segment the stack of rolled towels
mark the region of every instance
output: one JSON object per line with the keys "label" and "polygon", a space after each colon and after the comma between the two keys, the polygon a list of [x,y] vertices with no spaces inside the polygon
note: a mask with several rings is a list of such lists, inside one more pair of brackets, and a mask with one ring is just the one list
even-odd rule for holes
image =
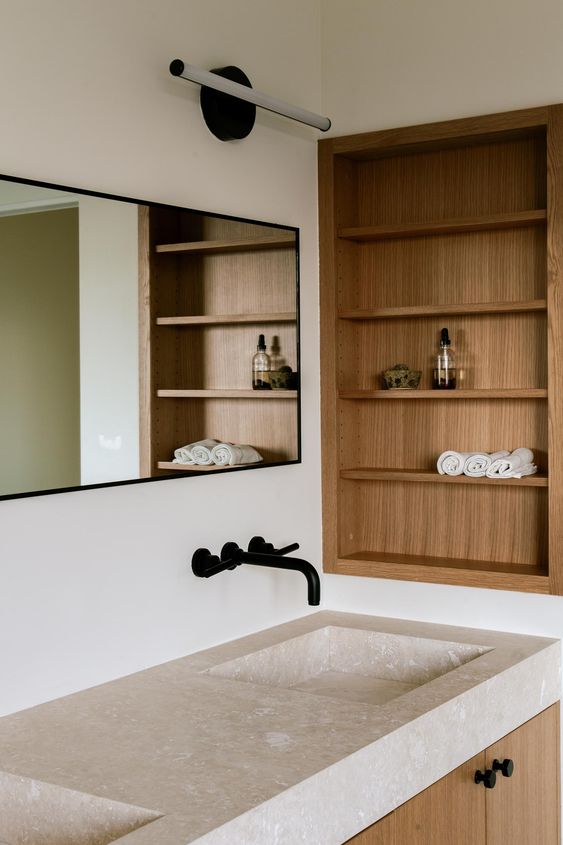
{"label": "stack of rolled towels", "polygon": [[175,450],[173,462],[178,464],[189,465],[199,465],[204,466],[213,464],[219,466],[230,466],[256,463],[262,461],[262,456],[251,445],[240,445],[218,441],[214,439],[209,438],[186,445]]}
{"label": "stack of rolled towels", "polygon": [[537,473],[537,467],[534,463],[534,456],[531,450],[524,447],[520,447],[511,452],[504,450],[493,453],[478,452],[474,453],[459,452],[452,450],[445,451],[438,457],[437,466],[438,472],[443,475],[458,476],[462,474],[473,478],[486,477],[493,479],[520,478]]}

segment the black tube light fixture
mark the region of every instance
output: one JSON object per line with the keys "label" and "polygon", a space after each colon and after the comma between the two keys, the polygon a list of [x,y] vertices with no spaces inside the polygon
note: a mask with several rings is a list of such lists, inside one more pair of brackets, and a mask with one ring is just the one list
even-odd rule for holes
{"label": "black tube light fixture", "polygon": [[307,110],[254,90],[246,74],[237,66],[228,66],[207,71],[185,63],[178,58],[170,63],[170,74],[201,85],[200,101],[204,119],[210,131],[219,139],[225,141],[242,139],[250,133],[254,125],[257,106],[326,132],[331,126],[331,120]]}

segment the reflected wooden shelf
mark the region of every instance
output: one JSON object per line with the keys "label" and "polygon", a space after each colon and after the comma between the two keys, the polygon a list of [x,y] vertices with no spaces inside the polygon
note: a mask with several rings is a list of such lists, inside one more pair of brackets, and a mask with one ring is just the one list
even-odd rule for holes
{"label": "reflected wooden shelf", "polygon": [[472,217],[455,218],[418,223],[402,223],[355,227],[346,227],[338,229],[338,238],[357,241],[372,241],[399,238],[408,238],[469,232],[485,231],[543,225],[547,222],[547,213],[545,209],[533,209],[528,211],[502,213]]}
{"label": "reflected wooden shelf", "polygon": [[296,399],[298,395],[298,391],[294,390],[256,390],[248,389],[244,390],[230,389],[177,389],[171,390],[165,389],[157,390],[157,396],[160,398],[190,398],[213,399],[247,399],[270,400],[279,400]]}
{"label": "reflected wooden shelf", "polygon": [[518,302],[462,303],[458,304],[410,306],[344,310],[339,313],[340,319],[353,320],[364,320],[398,318],[468,315],[519,313],[546,311],[548,302],[544,299],[539,299],[530,301]]}
{"label": "reflected wooden shelf", "polygon": [[522,487],[548,487],[548,476],[542,472],[519,479],[513,478],[499,478],[491,479],[486,477],[476,478],[463,475],[457,476],[441,475],[435,470],[404,469],[386,468],[350,468],[341,470],[339,474],[341,479],[410,482],[481,485],[493,487],[507,486]]}
{"label": "reflected wooden shelf", "polygon": [[157,464],[158,469],[165,470],[169,470],[177,472],[211,472],[221,470],[231,470],[246,466],[264,466],[264,462],[257,462],[250,464],[238,464],[234,466],[227,465],[225,466],[219,466],[214,464],[210,465],[198,465],[180,464],[170,461],[158,461]]}
{"label": "reflected wooden shelf", "polygon": [[294,247],[296,243],[295,233],[278,233],[274,235],[245,238],[200,241],[177,243],[157,244],[154,249],[158,253],[189,253],[193,254],[202,253],[208,254],[249,251]]}
{"label": "reflected wooden shelf", "polygon": [[458,559],[409,555],[372,551],[362,551],[338,558],[336,572],[354,575],[396,579],[405,579],[424,582],[441,583],[496,589],[513,590],[549,594],[549,579],[546,566],[521,565],[483,560]]}
{"label": "reflected wooden shelf", "polygon": [[465,389],[443,390],[421,389],[411,390],[407,389],[377,390],[370,391],[364,390],[341,390],[338,395],[340,399],[351,400],[406,400],[410,401],[419,400],[446,400],[450,401],[459,400],[521,399],[547,399],[547,389],[533,388],[523,388],[521,389]]}
{"label": "reflected wooden shelf", "polygon": [[211,325],[234,324],[253,324],[287,322],[296,322],[296,312],[277,312],[279,313],[255,314],[230,314],[185,316],[169,317],[159,317],[155,320],[157,325],[166,326],[188,326]]}

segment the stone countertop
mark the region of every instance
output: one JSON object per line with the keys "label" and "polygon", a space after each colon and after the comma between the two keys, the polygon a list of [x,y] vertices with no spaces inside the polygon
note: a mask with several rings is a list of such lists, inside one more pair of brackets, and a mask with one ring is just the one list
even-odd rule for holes
{"label": "stone countertop", "polygon": [[[11,845],[103,845],[113,840],[128,845],[298,845],[339,845],[560,698],[560,640],[367,616],[323,611],[7,717],[0,719],[0,843]],[[388,702],[377,705],[239,679],[237,666],[250,654],[328,627],[418,638],[423,647],[447,650],[447,643],[477,647],[477,657],[399,695]],[[59,833],[25,832],[20,821],[34,801],[45,801],[49,818],[61,818]],[[106,825],[105,833],[88,835],[91,814]],[[214,672],[221,664],[234,665],[230,678]],[[60,830],[72,827],[77,824],[70,839],[62,841]],[[13,825],[3,828],[1,819],[11,819]]]}

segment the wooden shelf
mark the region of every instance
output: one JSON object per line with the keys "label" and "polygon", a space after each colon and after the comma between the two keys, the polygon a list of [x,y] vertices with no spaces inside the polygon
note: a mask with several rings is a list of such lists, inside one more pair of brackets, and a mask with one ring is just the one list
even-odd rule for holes
{"label": "wooden shelf", "polygon": [[213,399],[244,399],[275,400],[280,399],[284,400],[297,398],[298,391],[294,390],[256,390],[248,389],[244,390],[226,389],[177,389],[173,390],[161,389],[156,391],[159,398],[190,398]]}
{"label": "wooden shelf", "polygon": [[373,241],[400,238],[408,238],[481,231],[485,231],[543,225],[547,222],[547,212],[543,209],[533,209],[528,211],[482,215],[474,217],[454,218],[431,222],[415,223],[403,223],[356,227],[346,227],[338,229],[338,238],[357,241]]}
{"label": "wooden shelf", "polygon": [[[560,434],[563,427],[563,339],[560,291],[563,285],[563,103],[538,112],[515,112],[319,141],[319,206],[321,302],[321,383],[323,463],[323,560],[327,572],[563,595],[563,451]],[[446,443],[464,449],[497,442],[532,445],[544,472],[519,480],[440,476],[434,462]],[[460,372],[457,391],[432,390],[429,367],[442,325],[449,328]],[[425,372],[419,390],[385,390],[377,374],[394,361],[404,361]]]}
{"label": "wooden shelf", "polygon": [[545,567],[504,563],[492,561],[415,556],[373,551],[361,551],[354,554],[338,558],[336,565],[337,572],[355,575],[397,579],[405,579],[424,582],[442,583],[549,594],[549,578]]}
{"label": "wooden shelf", "polygon": [[518,313],[546,311],[548,302],[544,299],[522,302],[461,303],[457,304],[408,306],[402,307],[390,307],[371,309],[360,309],[342,310],[339,314],[339,318],[349,320],[364,320],[398,318],[467,315]]}
{"label": "wooden shelf", "polygon": [[228,466],[208,465],[198,465],[180,464],[169,461],[158,461],[157,464],[158,469],[165,470],[169,470],[177,472],[211,472],[221,470],[232,470],[244,466],[263,466],[265,462],[257,462],[250,464],[238,464],[234,466],[226,465]]}
{"label": "wooden shelf", "polygon": [[188,326],[211,325],[238,324],[253,324],[287,322],[296,322],[296,312],[277,312],[279,313],[259,314],[206,315],[168,317],[159,317],[155,320],[157,325],[166,326]]}
{"label": "wooden shelf", "polygon": [[490,479],[486,477],[475,478],[464,475],[456,476],[442,475],[436,470],[428,470],[385,468],[352,468],[348,469],[341,469],[339,474],[341,479],[410,482],[482,485],[492,487],[509,486],[520,487],[548,487],[548,475],[539,473],[521,478]]}
{"label": "wooden shelf", "polygon": [[470,389],[438,390],[427,389],[405,390],[398,389],[392,390],[344,390],[339,392],[339,398],[346,400],[406,400],[410,401],[421,400],[446,400],[450,401],[459,400],[524,399],[547,399],[547,389],[533,388],[520,389]]}
{"label": "wooden shelf", "polygon": [[155,248],[157,253],[189,253],[193,254],[202,253],[208,254],[250,251],[291,247],[296,246],[296,238],[294,233],[278,233],[274,235],[234,239],[214,240],[177,243],[158,244]]}

